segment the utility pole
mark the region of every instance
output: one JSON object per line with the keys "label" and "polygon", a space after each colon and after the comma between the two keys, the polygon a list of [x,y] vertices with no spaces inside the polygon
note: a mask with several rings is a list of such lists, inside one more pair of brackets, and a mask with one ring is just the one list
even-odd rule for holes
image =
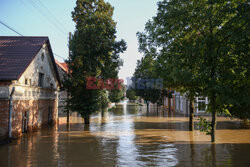
{"label": "utility pole", "polygon": [[[67,104],[67,124],[69,127],[70,117],[70,112],[68,106],[68,101]],[[71,32],[69,32],[69,39],[68,46],[69,48],[69,44],[71,40]],[[69,98],[69,91],[67,90],[66,89],[67,93],[67,101]],[[70,48],[69,50],[69,57],[70,55]],[[70,69],[69,71],[69,67],[67,72],[69,73]]]}

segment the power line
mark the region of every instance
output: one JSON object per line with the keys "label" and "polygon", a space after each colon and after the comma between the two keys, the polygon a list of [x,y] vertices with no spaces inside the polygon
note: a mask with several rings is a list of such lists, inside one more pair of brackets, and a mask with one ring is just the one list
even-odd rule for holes
{"label": "power line", "polygon": [[[34,8],[33,4],[32,6],[28,4],[27,3],[28,0],[20,0],[20,1],[27,9],[33,13],[39,12]],[[65,36],[63,36],[62,37],[61,32],[59,32],[59,37],[64,40],[65,38]],[[43,16],[43,15],[39,15],[44,18],[41,18],[45,20],[43,21],[47,21],[48,20],[44,17]],[[48,25],[52,27],[51,28],[55,29],[55,27],[51,24]],[[29,1],[28,3],[30,3]]]}
{"label": "power line", "polygon": [[[12,31],[16,33],[21,36],[24,36],[22,34],[15,30],[5,23],[0,20],[0,23]],[[65,59],[65,58],[55,53],[53,53],[54,55],[58,57],[63,59],[64,61]]]}
{"label": "power line", "polygon": [[44,12],[41,8],[40,10],[39,5],[37,5],[34,1],[30,0],[27,1],[37,10],[37,11],[51,23],[54,27],[64,35],[68,34],[64,32],[61,28],[61,26],[59,26],[56,24],[55,24],[54,20],[53,20],[48,16],[46,12]]}
{"label": "power line", "polygon": [[47,10],[48,14],[49,12],[51,16],[55,18],[54,19],[57,23],[57,24],[61,26],[61,28],[62,28],[67,32],[68,32],[67,28],[65,28],[64,24],[61,23],[60,20],[58,20],[56,16],[43,4],[40,0],[37,0],[37,2],[41,4],[41,7],[42,5],[44,9]]}
{"label": "power line", "polygon": [[67,60],[65,58],[55,53],[53,53],[54,55],[58,57],[64,59],[62,60]]}
{"label": "power line", "polygon": [[0,23],[12,31],[16,33],[21,36],[23,36],[23,35],[12,28],[0,20]]}
{"label": "power line", "polygon": [[64,35],[68,33],[65,33],[61,28],[61,27],[56,24],[55,24],[54,20],[51,19],[50,16],[48,16],[46,12],[45,12],[41,9],[40,9],[39,5],[38,5],[32,0],[28,0],[28,3],[29,1],[31,5],[43,16],[53,25]]}

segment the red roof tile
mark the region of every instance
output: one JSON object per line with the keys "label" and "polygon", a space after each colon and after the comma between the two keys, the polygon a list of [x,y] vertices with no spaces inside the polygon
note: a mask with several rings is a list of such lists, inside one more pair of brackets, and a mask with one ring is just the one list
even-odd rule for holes
{"label": "red roof tile", "polygon": [[66,63],[60,63],[59,61],[55,60],[56,63],[61,69],[67,73],[68,71],[68,67]]}

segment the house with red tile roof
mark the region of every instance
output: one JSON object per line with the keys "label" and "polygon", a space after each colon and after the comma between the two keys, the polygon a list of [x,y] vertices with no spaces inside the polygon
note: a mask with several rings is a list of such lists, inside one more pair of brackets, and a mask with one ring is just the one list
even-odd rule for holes
{"label": "house with red tile roof", "polygon": [[58,94],[61,83],[60,84],[60,79],[50,43],[48,37],[34,37],[12,36],[0,36],[0,140],[8,137],[13,138],[19,137],[25,132],[34,130],[45,124],[56,123],[58,116]]}
{"label": "house with red tile roof", "polygon": [[[56,63],[59,68],[60,69],[64,72],[62,73],[68,73],[68,67],[67,63],[63,62],[58,62],[60,61],[55,60]],[[60,74],[59,73],[59,75],[60,75]]]}

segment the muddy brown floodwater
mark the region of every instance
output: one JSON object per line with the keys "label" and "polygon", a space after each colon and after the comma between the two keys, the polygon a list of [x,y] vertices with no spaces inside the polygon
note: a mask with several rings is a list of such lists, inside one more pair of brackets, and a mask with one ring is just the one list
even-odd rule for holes
{"label": "muddy brown floodwater", "polygon": [[13,167],[36,166],[40,167],[59,166],[101,167],[124,166],[132,167],[141,166],[232,166],[240,167],[243,166],[250,166],[250,125],[244,124],[237,120],[233,120],[219,116],[218,120],[215,145],[210,143],[210,137],[201,132],[196,129],[192,132],[188,132],[188,118],[176,115],[170,117],[160,111],[157,117],[152,107],[148,117],[144,112],[146,107],[141,107],[125,104],[123,105],[118,105],[116,109],[105,113],[103,118],[100,113],[93,115],[89,126],[84,126],[82,118],[72,115],[70,127],[65,124],[66,118],[61,118],[58,125],[51,127],[42,128],[37,132],[26,134],[20,139],[9,144],[0,146],[0,167]]}

